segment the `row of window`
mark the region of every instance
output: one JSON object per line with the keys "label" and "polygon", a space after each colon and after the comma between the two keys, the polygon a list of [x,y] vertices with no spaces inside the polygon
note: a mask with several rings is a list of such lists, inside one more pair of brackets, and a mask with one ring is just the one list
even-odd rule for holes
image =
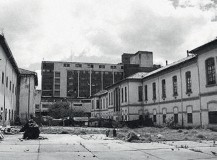
{"label": "row of window", "polygon": [[[120,94],[120,90],[117,94],[121,95],[121,103],[127,102],[127,87],[122,87],[121,89],[121,93]],[[109,105],[114,105],[114,103],[115,99],[114,101],[115,91],[111,91],[113,92],[109,92],[108,97],[109,95]]]}
{"label": "row of window", "polygon": [[[191,77],[191,73],[192,72],[188,71],[185,73],[186,87],[186,94],[192,93],[192,86]],[[173,95],[174,97],[178,96],[178,89],[177,76],[173,76],[172,78],[172,82],[173,88],[172,87]],[[166,81],[164,78],[161,82],[162,89],[161,87],[162,100],[163,99],[165,99],[167,95],[166,94]],[[154,82],[153,81],[152,86],[153,100],[156,100],[156,83]],[[144,96],[146,102],[147,100],[148,102],[148,85],[145,85],[144,88],[145,98]],[[142,96],[143,98],[142,94],[141,87],[140,85],[138,90],[139,94],[139,101],[142,101]]]}
{"label": "row of window", "polygon": [[6,85],[5,82],[5,75],[3,71],[2,74],[2,84],[5,84],[7,89],[8,87],[10,91],[13,91],[11,92],[16,94],[15,91],[16,93],[15,89],[16,90],[14,83],[13,85],[11,80],[10,82],[7,75],[6,80]]}
{"label": "row of window", "polygon": [[[94,68],[95,65],[93,64],[86,64],[87,68]],[[78,63],[74,65],[76,66],[75,67],[79,68],[83,68],[82,67],[83,64]],[[63,67],[70,67],[70,64],[69,63],[65,63],[64,62]],[[117,66],[113,66],[115,65],[111,66],[110,65],[110,69],[117,69]],[[105,66],[106,65],[98,65],[99,68],[103,68],[104,70]],[[123,69],[123,66],[121,66],[121,69]]]}
{"label": "row of window", "polygon": [[3,120],[3,114],[5,114],[5,121],[9,120],[13,120],[14,116],[14,112],[12,108],[12,110],[8,109],[10,110],[5,109],[5,113],[3,110],[3,107],[1,107],[0,120]]}
{"label": "row of window", "polygon": [[54,83],[55,83],[54,86],[54,96],[56,97],[60,97],[60,72],[55,72]]}
{"label": "row of window", "polygon": [[[193,119],[192,108],[190,107],[187,108],[191,109],[187,111],[187,123],[191,124],[193,123]],[[172,117],[175,124],[179,123],[178,122],[178,109],[176,108],[174,108],[174,112],[173,117]],[[162,109],[163,116],[162,117],[162,121],[163,123],[167,123],[167,115],[165,107],[164,109]],[[153,117],[152,119],[155,124],[157,121],[157,113],[155,108],[153,111]]]}

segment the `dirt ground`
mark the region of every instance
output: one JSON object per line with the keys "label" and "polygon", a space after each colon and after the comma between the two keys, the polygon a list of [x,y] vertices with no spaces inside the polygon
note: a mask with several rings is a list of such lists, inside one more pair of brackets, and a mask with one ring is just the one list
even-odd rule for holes
{"label": "dirt ground", "polygon": [[[169,141],[191,141],[210,140],[217,141],[217,132],[209,130],[210,129],[172,129],[166,128],[144,127],[142,128],[133,129],[127,128],[123,128],[117,129],[117,135],[116,139],[125,140],[129,137],[129,133],[136,133],[134,134],[138,137],[137,141],[136,139],[131,141],[133,142],[139,142],[139,143],[144,142],[148,142]],[[109,137],[113,137],[112,130],[113,129],[102,128],[82,127],[69,127],[53,126],[51,127],[41,127],[40,129],[42,134],[72,134],[76,135],[95,134],[105,134],[106,130],[110,130]]]}

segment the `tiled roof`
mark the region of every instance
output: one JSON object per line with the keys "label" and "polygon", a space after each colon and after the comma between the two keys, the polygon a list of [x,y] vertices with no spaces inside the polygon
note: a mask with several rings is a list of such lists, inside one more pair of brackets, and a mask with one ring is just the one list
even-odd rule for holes
{"label": "tiled roof", "polygon": [[145,78],[151,76],[165,70],[170,68],[175,67],[175,66],[188,61],[196,57],[196,55],[191,55],[187,57],[172,63],[158,69],[151,72],[147,74],[142,78]]}
{"label": "tiled roof", "polygon": [[37,73],[32,71],[31,71],[19,68],[20,74],[31,74],[35,75]]}
{"label": "tiled roof", "polygon": [[216,48],[217,46],[217,38],[209,42],[194,49],[188,52],[191,53],[195,53],[206,48],[212,48],[212,47]]}
{"label": "tiled roof", "polygon": [[141,79],[147,75],[149,73],[145,72],[139,72],[137,73],[136,73],[128,77],[125,78],[127,79]]}
{"label": "tiled roof", "polygon": [[19,71],[21,75],[33,75],[35,80],[35,84],[37,87],[38,83],[37,73],[32,71],[27,70],[19,68]]}
{"label": "tiled roof", "polygon": [[109,91],[105,90],[102,90],[93,95],[93,98],[95,96],[99,96],[107,93]]}
{"label": "tiled roof", "polygon": [[17,74],[19,74],[19,70],[16,62],[10,49],[8,45],[4,36],[0,34],[0,44],[2,47],[8,59],[15,70]]}

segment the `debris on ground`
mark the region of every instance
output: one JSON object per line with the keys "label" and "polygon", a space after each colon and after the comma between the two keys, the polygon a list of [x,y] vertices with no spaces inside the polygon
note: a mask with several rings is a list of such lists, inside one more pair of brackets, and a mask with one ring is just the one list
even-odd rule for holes
{"label": "debris on ground", "polygon": [[159,139],[163,139],[164,136],[161,134],[157,134],[157,138]]}
{"label": "debris on ground", "polygon": [[139,138],[136,133],[132,132],[130,132],[127,134],[126,141],[130,142],[134,140],[139,140]]}

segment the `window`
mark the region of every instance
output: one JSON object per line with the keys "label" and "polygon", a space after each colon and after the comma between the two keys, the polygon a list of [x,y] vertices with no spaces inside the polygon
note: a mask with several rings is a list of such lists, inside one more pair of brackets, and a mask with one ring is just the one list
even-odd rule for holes
{"label": "window", "polygon": [[217,111],[209,111],[209,123],[212,124],[217,124]]}
{"label": "window", "polygon": [[125,102],[127,102],[127,87],[125,87]]}
{"label": "window", "polygon": [[121,69],[124,69],[124,66],[121,66]]}
{"label": "window", "polygon": [[166,114],[163,114],[163,123],[166,123]]}
{"label": "window", "polygon": [[92,64],[87,64],[87,67],[90,68],[94,68],[94,65]]}
{"label": "window", "polygon": [[174,123],[177,124],[178,122],[178,108],[174,108]]}
{"label": "window", "polygon": [[154,108],[153,113],[153,122],[156,123],[157,122],[156,115],[156,110]]}
{"label": "window", "polygon": [[35,104],[35,109],[37,110],[41,109],[39,107],[39,104]]}
{"label": "window", "polygon": [[116,69],[116,66],[110,66],[111,69]]}
{"label": "window", "polygon": [[12,88],[11,80],[10,82],[10,85],[9,88],[11,92],[11,86]]}
{"label": "window", "polygon": [[166,123],[166,109],[165,108],[162,110],[163,114],[163,123]]}
{"label": "window", "polygon": [[207,84],[208,85],[216,84],[215,69],[215,65],[214,58],[210,58],[205,61],[206,69]]}
{"label": "window", "polygon": [[96,109],[99,109],[100,108],[100,104],[99,100],[96,100]]}
{"label": "window", "polygon": [[173,76],[172,78],[173,84],[173,96],[177,96],[178,95],[178,91],[177,80],[177,76]]}
{"label": "window", "polygon": [[138,86],[138,101],[141,102],[143,98],[143,95],[142,92],[143,94],[142,90],[142,86]]}
{"label": "window", "polygon": [[191,87],[191,72],[189,71],[185,73],[186,81],[186,93],[191,93],[192,92]]}
{"label": "window", "polygon": [[4,84],[4,72],[2,72],[2,84]]}
{"label": "window", "polygon": [[145,85],[145,101],[148,101],[148,87],[149,86]]}
{"label": "window", "polygon": [[55,77],[60,77],[60,72],[55,72]]}
{"label": "window", "polygon": [[55,79],[55,83],[58,84],[56,83],[60,83],[60,79]]}
{"label": "window", "polygon": [[166,97],[166,82],[164,78],[162,81],[162,99],[165,99]]}
{"label": "window", "polygon": [[7,120],[7,108],[5,111],[5,120]]}
{"label": "window", "polygon": [[156,83],[152,83],[153,93],[153,100],[156,100]]}
{"label": "window", "polygon": [[14,93],[14,83],[12,86],[12,93]]}
{"label": "window", "polygon": [[11,112],[9,108],[9,117],[8,115],[10,121],[11,118]]}
{"label": "window", "polygon": [[60,91],[55,91],[54,94],[55,97],[60,97]]}
{"label": "window", "polygon": [[187,123],[193,123],[193,118],[192,111],[192,107],[190,106],[188,107],[187,108]]}
{"label": "window", "polygon": [[99,65],[99,68],[105,68],[105,65]]}
{"label": "window", "polygon": [[8,77],[6,77],[6,87],[8,87]]}
{"label": "window", "polygon": [[124,92],[122,87],[121,89],[121,100],[122,104],[124,100]]}
{"label": "window", "polygon": [[94,100],[90,101],[92,102],[92,109],[94,109]]}
{"label": "window", "polygon": [[74,65],[76,66],[75,67],[81,68],[82,66],[83,65],[78,63]]}
{"label": "window", "polygon": [[69,63],[65,63],[64,62],[63,67],[70,67],[70,64]]}

